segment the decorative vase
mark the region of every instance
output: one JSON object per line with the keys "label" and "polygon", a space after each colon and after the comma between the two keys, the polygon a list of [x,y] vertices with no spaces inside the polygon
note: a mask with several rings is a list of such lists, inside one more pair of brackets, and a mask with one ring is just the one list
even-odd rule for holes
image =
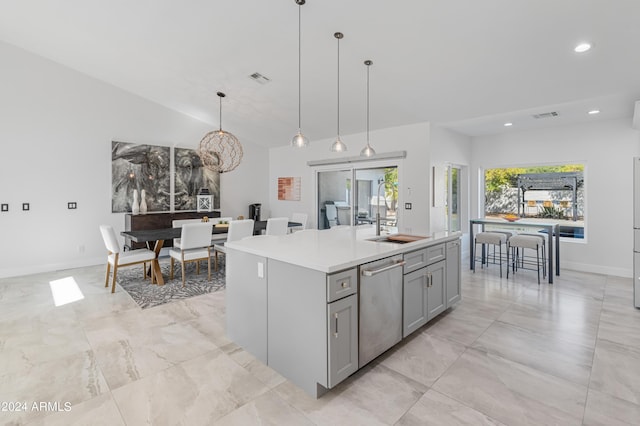
{"label": "decorative vase", "polygon": [[138,198],[138,193],[137,189],[134,189],[133,192],[132,211],[133,214],[139,214],[140,212],[140,206]]}
{"label": "decorative vase", "polygon": [[146,214],[147,212],[147,207],[145,189],[141,190],[140,212],[142,214]]}

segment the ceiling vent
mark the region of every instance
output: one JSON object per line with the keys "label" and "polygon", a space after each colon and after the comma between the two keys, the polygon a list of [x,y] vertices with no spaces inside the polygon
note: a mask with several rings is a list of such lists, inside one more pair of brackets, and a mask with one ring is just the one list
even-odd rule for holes
{"label": "ceiling vent", "polygon": [[267,77],[257,72],[254,73],[248,76],[250,78],[260,84],[266,84],[270,82],[271,80]]}
{"label": "ceiling vent", "polygon": [[539,114],[535,114],[531,116],[535,119],[544,119],[549,118],[556,117],[560,114],[558,112],[552,111],[554,112],[548,112]]}

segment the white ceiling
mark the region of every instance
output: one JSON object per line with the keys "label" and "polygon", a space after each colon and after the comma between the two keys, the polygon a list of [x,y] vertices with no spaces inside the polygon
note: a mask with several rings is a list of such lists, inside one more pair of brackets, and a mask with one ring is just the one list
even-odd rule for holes
{"label": "white ceiling", "polygon": [[[371,59],[371,130],[426,121],[444,124],[469,136],[633,115],[633,101],[640,99],[640,1],[634,0],[320,0],[308,0],[302,9],[302,130],[312,141],[336,136],[336,30],[346,34],[341,43],[341,134],[364,132],[366,123],[366,59]],[[223,103],[223,127],[242,139],[269,146],[286,145],[297,130],[298,7],[293,0],[4,0],[0,2],[0,40],[13,44],[218,127],[218,90],[228,94]],[[595,45],[590,53],[574,54],[573,46],[585,40]],[[247,77],[257,71],[272,80],[263,86]],[[533,120],[530,114],[557,111],[559,118]],[[597,117],[585,114],[594,107],[603,111]],[[504,121],[514,122],[514,127],[503,128]]]}

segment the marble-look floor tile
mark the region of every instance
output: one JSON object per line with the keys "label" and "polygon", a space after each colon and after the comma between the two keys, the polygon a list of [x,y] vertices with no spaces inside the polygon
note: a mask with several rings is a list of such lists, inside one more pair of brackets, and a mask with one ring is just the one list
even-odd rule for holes
{"label": "marble-look floor tile", "polygon": [[634,306],[606,305],[601,312],[598,334],[598,338],[623,345],[630,346],[640,349],[640,310],[633,307]]}
{"label": "marble-look floor tile", "polygon": [[26,331],[9,334],[0,343],[0,376],[11,373],[20,374],[26,374],[37,364],[82,353],[91,349],[83,330],[79,325],[73,326],[59,326],[53,324],[48,328],[35,331]]}
{"label": "marble-look floor tile", "polygon": [[640,422],[640,406],[591,389],[588,394],[584,416],[583,425],[588,426],[625,426],[638,425]]}
{"label": "marble-look floor tile", "polygon": [[142,332],[138,332],[125,339],[119,339],[96,347],[96,356],[104,375],[112,390],[131,382],[153,374],[187,360],[200,356],[217,348],[214,344],[195,328],[185,322],[166,326],[150,328]]}
{"label": "marble-look floor tile", "polygon": [[567,342],[563,339],[554,339],[542,334],[497,321],[486,330],[471,347],[475,349],[493,354],[584,386],[588,386],[593,356],[593,348]]}
{"label": "marble-look floor tile", "polygon": [[498,319],[501,322],[517,326],[533,332],[542,334],[553,339],[560,339],[570,343],[577,344],[592,348],[595,346],[598,329],[600,310],[584,306],[581,310],[580,305],[572,307],[570,302],[558,302],[555,308],[550,308],[543,304],[538,303],[534,304],[517,302],[510,306]]}
{"label": "marble-look floor tile", "polygon": [[391,425],[398,421],[401,417],[426,391],[427,387],[381,365],[373,363],[365,367],[319,399],[315,399],[309,396],[300,389],[288,381],[274,389],[284,400],[299,410],[317,425]]}
{"label": "marble-look floor tile", "polygon": [[490,425],[499,426],[503,424],[499,422],[436,391],[430,390],[395,424],[398,426],[439,426],[443,425],[452,426],[463,426]]}
{"label": "marble-look floor tile", "polygon": [[591,377],[590,388],[619,398],[640,405],[640,349],[638,348],[622,345],[605,340],[598,339],[594,357],[593,366]]}
{"label": "marble-look floor tile", "polygon": [[478,317],[462,317],[456,318],[445,313],[428,324],[423,332],[441,338],[456,341],[469,347],[494,321]]}
{"label": "marble-look floor tile", "polygon": [[508,307],[512,305],[512,302],[500,300],[488,301],[468,297],[464,294],[462,295],[463,303],[459,303],[453,306],[448,314],[453,318],[481,318],[487,320],[496,320]]}
{"label": "marble-look floor tile", "polygon": [[110,394],[105,394],[88,400],[81,403],[71,406],[69,411],[62,411],[49,414],[32,422],[29,422],[27,426],[57,426],[80,425],[103,426],[126,426],[113,399]]}
{"label": "marble-look floor tile", "polygon": [[113,396],[121,412],[126,424],[136,425],[143,424],[162,424],[205,425],[213,424],[217,419],[226,415],[269,390],[266,386],[233,361],[220,350],[216,350],[134,382],[112,391]]}
{"label": "marble-look floor tile", "polygon": [[469,348],[434,385],[433,389],[497,420],[509,425],[537,425],[546,424],[577,425],[581,423],[587,388],[547,374],[515,362]]}
{"label": "marble-look floor tile", "polygon": [[383,357],[381,364],[427,386],[431,386],[460,356],[467,348],[463,345],[454,341],[438,338],[426,333],[416,332]]}
{"label": "marble-look floor tile", "polygon": [[271,391],[260,396],[223,417],[216,420],[215,424],[220,426],[265,425],[279,426],[284,425],[309,426],[314,426],[314,424],[300,412],[285,402],[275,392]]}
{"label": "marble-look floor tile", "polygon": [[287,380],[274,370],[266,365],[239,346],[234,343],[230,343],[222,347],[222,349],[229,357],[270,388],[274,388]]}
{"label": "marble-look floor tile", "polygon": [[[30,407],[33,402],[59,402],[61,405],[67,403],[75,405],[108,392],[107,384],[99,368],[93,351],[84,351],[84,352],[34,365],[26,372],[11,373],[0,376],[0,399],[4,401],[26,401]],[[22,422],[26,419],[42,417],[46,412],[29,411],[8,413],[6,421]]]}

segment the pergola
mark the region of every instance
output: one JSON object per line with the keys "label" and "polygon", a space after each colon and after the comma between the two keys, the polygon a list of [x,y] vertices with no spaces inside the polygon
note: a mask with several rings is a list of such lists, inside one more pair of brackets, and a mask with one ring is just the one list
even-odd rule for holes
{"label": "pergola", "polygon": [[573,220],[577,221],[577,190],[583,184],[584,180],[583,176],[581,172],[559,172],[557,173],[541,173],[521,174],[517,176],[518,199],[518,214],[521,218],[524,214],[524,203],[526,191],[535,190],[560,191],[571,191],[571,204]]}

